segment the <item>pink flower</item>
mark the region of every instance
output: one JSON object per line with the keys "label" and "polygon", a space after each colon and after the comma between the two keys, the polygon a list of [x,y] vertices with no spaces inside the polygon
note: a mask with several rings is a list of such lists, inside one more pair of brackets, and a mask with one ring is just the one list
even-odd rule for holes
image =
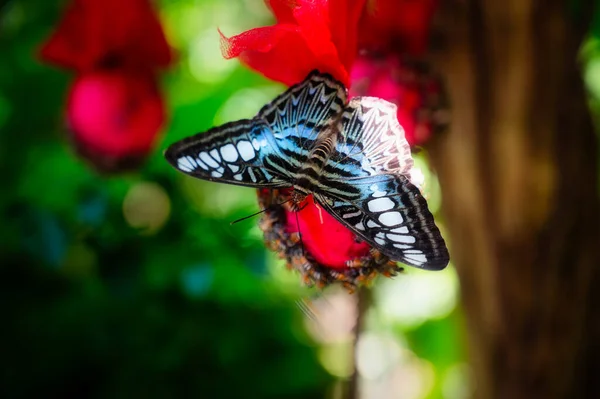
{"label": "pink flower", "polygon": [[445,111],[446,101],[442,83],[438,76],[434,74],[425,62],[396,53],[392,52],[382,55],[369,53],[361,54],[356,60],[352,69],[352,85],[350,89],[351,96],[372,96],[379,97],[394,103],[398,106],[397,117],[400,124],[404,129],[406,138],[411,147],[421,145],[427,142],[435,132],[443,131],[448,124],[448,115]]}
{"label": "pink flower", "polygon": [[74,71],[77,75],[70,91],[66,113],[66,120],[73,140],[79,152],[101,170],[110,171],[136,167],[152,149],[165,118],[164,105],[157,86],[156,77],[158,70],[171,64],[173,56],[164,36],[158,19],[148,0],[73,0],[55,31],[42,47],[40,53],[42,60]]}
{"label": "pink flower", "polygon": [[138,166],[152,149],[165,117],[164,105],[153,75],[136,73],[132,71],[106,70],[99,69],[82,74],[76,77],[71,87],[68,99],[66,119],[68,128],[73,136],[73,140],[79,151],[83,155],[101,170],[112,171]]}

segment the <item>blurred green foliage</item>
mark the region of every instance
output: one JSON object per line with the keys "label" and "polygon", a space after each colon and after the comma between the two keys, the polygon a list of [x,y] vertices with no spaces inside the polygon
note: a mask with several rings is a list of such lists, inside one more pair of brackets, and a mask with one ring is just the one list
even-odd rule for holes
{"label": "blurred green foliage", "polygon": [[[158,7],[169,39],[178,52],[178,64],[163,77],[163,87],[171,117],[163,139],[140,171],[110,178],[98,174],[76,155],[66,139],[62,118],[65,95],[72,75],[37,62],[36,51],[58,21],[65,3],[31,0],[3,2],[0,11],[0,168],[3,178],[0,199],[0,306],[3,321],[0,330],[0,396],[10,398],[43,397],[100,397],[321,398],[330,393],[334,378],[319,361],[320,347],[305,331],[303,315],[294,301],[314,293],[300,286],[298,276],[284,270],[282,262],[265,251],[256,219],[231,226],[227,223],[257,210],[254,190],[195,181],[173,171],[162,158],[162,151],[167,144],[217,124],[252,115],[282,88],[220,56],[217,25],[228,35],[271,21],[261,1],[161,1]],[[388,317],[381,316],[399,298],[384,295],[373,303],[366,329],[377,334],[390,332],[404,349],[428,364],[433,375],[416,397],[451,397],[446,374],[464,361],[455,307],[457,283],[452,270],[434,282],[429,281],[425,305],[444,289],[448,305],[423,307],[416,320],[399,311]],[[152,215],[164,215],[157,220],[134,214],[140,208],[153,210]],[[409,284],[417,284],[423,274],[415,274]],[[404,307],[411,308],[411,300],[404,296]],[[392,293],[405,288],[390,284]]]}

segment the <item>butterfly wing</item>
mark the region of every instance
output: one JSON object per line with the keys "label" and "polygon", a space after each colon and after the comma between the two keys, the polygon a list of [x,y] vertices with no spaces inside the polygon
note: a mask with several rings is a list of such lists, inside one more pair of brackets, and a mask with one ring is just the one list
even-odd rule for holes
{"label": "butterfly wing", "polygon": [[[295,172],[305,164],[310,151],[314,146],[320,133],[334,123],[345,107],[347,97],[345,87],[329,75],[313,70],[303,82],[293,86],[261,109],[256,118],[264,123],[277,143],[278,155],[286,161],[288,170]],[[267,168],[270,160],[267,160]]]}
{"label": "butterfly wing", "polygon": [[413,164],[410,147],[404,136],[404,130],[397,121],[397,106],[382,99],[371,97],[354,97],[343,111],[341,122],[342,130],[339,136],[335,151],[332,155],[325,170],[324,179],[344,177],[349,178],[370,176],[380,174],[408,174]]}
{"label": "butterfly wing", "polygon": [[205,132],[182,140],[171,145],[165,152],[165,158],[177,169],[196,178],[233,184],[257,187],[284,187],[289,186],[289,175],[275,172],[264,167],[264,159],[273,154],[273,146],[276,145],[266,133],[266,127],[255,120],[241,120],[217,127]]}
{"label": "butterfly wing", "polygon": [[423,197],[418,189],[403,175],[377,175],[352,180],[351,184],[360,194],[350,201],[328,196],[321,193],[315,193],[315,198],[327,211],[361,238],[390,258],[406,264],[429,270],[442,270],[449,262],[448,250]]}
{"label": "butterfly wing", "polygon": [[448,251],[425,200],[417,187],[410,183],[408,175],[413,164],[410,149],[396,115],[397,109],[395,105],[384,100],[372,97],[354,97],[342,112],[342,129],[336,148],[323,171],[318,191],[315,195],[318,202],[338,220],[370,244],[392,259],[414,266],[431,270],[443,269],[449,261]]}
{"label": "butterfly wing", "polygon": [[174,143],[165,152],[166,159],[177,169],[196,178],[233,184],[257,187],[279,188],[291,186],[296,172],[306,161],[307,155],[314,144],[319,133],[328,126],[335,117],[341,113],[346,100],[346,93],[343,86],[328,75],[313,72],[302,82],[292,87],[261,109],[256,117],[229,123]]}

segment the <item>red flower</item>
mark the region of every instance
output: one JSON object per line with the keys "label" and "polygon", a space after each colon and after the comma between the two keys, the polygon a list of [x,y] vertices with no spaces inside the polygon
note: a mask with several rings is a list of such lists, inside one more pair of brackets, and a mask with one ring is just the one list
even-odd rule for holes
{"label": "red flower", "polygon": [[113,171],[137,166],[151,150],[156,140],[157,133],[162,125],[165,118],[164,105],[153,76],[125,71],[100,69],[79,75],[72,84],[67,103],[67,124],[79,152],[96,165],[100,170]]}
{"label": "red flower", "polygon": [[302,210],[295,212],[286,203],[282,206],[277,206],[290,198],[290,190],[276,190],[260,189],[258,193],[259,205],[266,210],[260,222],[260,227],[263,231],[266,245],[287,260],[288,267],[301,273],[306,284],[311,285],[316,284],[321,287],[336,282],[340,282],[351,291],[357,286],[370,282],[377,274],[392,276],[402,270],[396,264],[363,242],[357,242],[355,235],[314,203],[310,195],[302,205]]}
{"label": "red flower", "polygon": [[167,43],[158,20],[148,0],[73,0],[58,27],[41,49],[41,58],[45,61],[77,72],[77,77],[70,91],[66,113],[67,122],[73,139],[78,150],[99,168],[105,170],[114,170],[137,166],[152,148],[165,117],[164,106],[157,87],[156,76],[158,69],[166,67],[172,62],[172,53]]}
{"label": "red flower", "polygon": [[357,37],[357,26],[364,4],[364,0],[349,1],[343,0],[266,0],[278,22],[273,26],[256,28],[230,38],[222,37],[223,54],[227,58],[239,57],[244,63],[273,80],[289,85],[300,82],[314,69],[329,73],[348,87],[350,82],[350,69],[356,55]]}
{"label": "red flower", "polygon": [[[286,210],[286,218],[288,222],[287,229],[288,233],[302,233],[302,242],[307,252],[311,254],[318,263],[337,269],[346,268],[348,260],[367,256],[370,248],[368,244],[356,241],[355,235],[324,210],[309,196],[303,206],[304,208],[297,212]],[[323,245],[323,243],[331,244],[335,245]],[[296,223],[296,215],[298,218]]]}
{"label": "red flower", "polygon": [[[437,0],[379,0],[357,1],[329,0],[267,0],[277,20],[275,25],[253,29],[231,38],[222,37],[222,47],[225,58],[239,57],[244,63],[271,79],[290,85],[300,82],[314,69],[329,73],[348,87],[351,95],[372,95],[396,102],[399,106],[398,117],[412,144],[428,136],[428,121],[421,118],[427,102],[424,93],[424,87],[429,87],[412,68],[402,61],[397,52],[419,54],[424,51],[431,18]],[[268,245],[287,259],[290,266],[302,272],[308,282],[324,284],[337,280],[353,285],[369,279],[376,273],[392,274],[399,269],[394,264],[364,243],[358,241],[355,235],[314,203],[311,198],[301,211],[282,210],[276,205],[288,198],[289,192],[259,190],[259,200],[262,206],[269,207],[261,223]],[[360,50],[383,52],[382,62],[375,64],[361,56],[356,60]],[[398,45],[405,49],[398,51]]]}

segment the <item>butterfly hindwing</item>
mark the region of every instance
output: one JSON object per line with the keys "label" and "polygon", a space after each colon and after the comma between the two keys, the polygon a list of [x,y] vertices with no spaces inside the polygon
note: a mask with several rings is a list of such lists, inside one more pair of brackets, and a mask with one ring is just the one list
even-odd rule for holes
{"label": "butterfly hindwing", "polygon": [[[332,178],[337,178],[336,174],[349,178],[370,176],[380,174],[407,174],[413,164],[410,147],[405,138],[403,128],[399,125],[396,114],[397,106],[385,100],[373,97],[354,97],[345,108],[341,118],[341,124],[342,130],[339,136],[336,150],[330,159],[326,170]],[[326,172],[324,178],[328,177]]]}
{"label": "butterfly hindwing", "polygon": [[414,266],[430,270],[441,270],[447,265],[449,258],[445,243],[419,190],[404,175],[379,175],[370,177],[356,179],[350,184],[360,191],[360,195],[352,201],[332,197],[322,193],[315,193],[316,199],[329,213],[359,236],[390,258]]}

